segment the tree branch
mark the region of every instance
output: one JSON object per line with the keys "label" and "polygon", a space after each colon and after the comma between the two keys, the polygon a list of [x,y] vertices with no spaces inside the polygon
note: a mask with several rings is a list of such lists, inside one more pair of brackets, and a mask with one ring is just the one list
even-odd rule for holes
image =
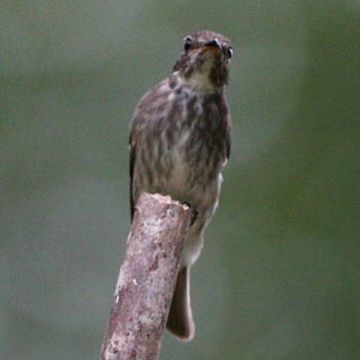
{"label": "tree branch", "polygon": [[190,224],[191,218],[191,211],[186,206],[174,201],[168,196],[142,194],[137,204],[131,231],[129,235],[125,259],[120,271],[114,296],[107,332],[102,346],[100,360],[152,360],[157,358],[159,354],[163,335],[179,269],[179,259]]}

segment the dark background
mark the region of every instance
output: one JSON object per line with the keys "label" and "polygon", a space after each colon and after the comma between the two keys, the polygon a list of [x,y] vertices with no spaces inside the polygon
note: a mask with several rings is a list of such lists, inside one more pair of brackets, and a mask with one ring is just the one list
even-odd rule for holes
{"label": "dark background", "polygon": [[235,49],[228,95],[234,122],[232,156],[225,173],[220,207],[207,232],[206,246],[192,273],[192,294],[197,330],[194,341],[185,345],[166,334],[161,359],[300,359],[359,359],[359,158],[360,2],[353,0],[282,1],[278,0],[186,1],[89,1],[1,0],[0,8],[0,359],[97,359],[106,326],[115,283],[129,227],[128,184],[128,129],[133,110],[140,96],[149,88],[168,74],[182,48],[182,38],[190,31],[208,29],[220,32],[231,38]]}

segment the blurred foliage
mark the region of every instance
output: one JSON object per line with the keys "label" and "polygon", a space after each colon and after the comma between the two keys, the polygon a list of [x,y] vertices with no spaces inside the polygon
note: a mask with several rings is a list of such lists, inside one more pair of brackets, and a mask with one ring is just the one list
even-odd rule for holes
{"label": "blurred foliage", "polygon": [[128,205],[128,124],[137,101],[146,90],[168,74],[182,47],[182,37],[192,30],[209,29],[224,33],[233,40],[235,51],[228,94],[234,121],[232,158],[226,171],[220,207],[210,226],[203,254],[193,271],[192,293],[197,329],[195,340],[185,345],[166,335],[161,359],[347,359],[359,359],[359,156],[360,2],[353,0],[268,0],[196,1],[86,1],[2,0],[0,7],[0,227],[0,359],[96,359],[105,329],[114,287],[129,226]]}

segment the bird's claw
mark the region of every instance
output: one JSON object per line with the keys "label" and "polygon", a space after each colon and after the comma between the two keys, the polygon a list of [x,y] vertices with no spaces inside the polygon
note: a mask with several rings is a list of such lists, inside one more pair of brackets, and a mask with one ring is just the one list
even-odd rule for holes
{"label": "bird's claw", "polygon": [[192,217],[191,215],[191,221],[190,225],[194,225],[193,224],[195,221],[198,215],[198,211],[192,206],[190,202],[186,201],[183,201],[185,202],[181,202],[185,205],[190,209]]}

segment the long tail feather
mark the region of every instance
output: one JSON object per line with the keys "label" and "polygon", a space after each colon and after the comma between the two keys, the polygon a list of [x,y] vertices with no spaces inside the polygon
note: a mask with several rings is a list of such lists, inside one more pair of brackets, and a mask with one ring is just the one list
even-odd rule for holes
{"label": "long tail feather", "polygon": [[180,269],[174,294],[169,314],[167,324],[167,328],[176,336],[180,339],[184,341],[190,341],[193,337],[195,333],[195,328],[192,313],[190,299],[190,267],[185,267]]}

